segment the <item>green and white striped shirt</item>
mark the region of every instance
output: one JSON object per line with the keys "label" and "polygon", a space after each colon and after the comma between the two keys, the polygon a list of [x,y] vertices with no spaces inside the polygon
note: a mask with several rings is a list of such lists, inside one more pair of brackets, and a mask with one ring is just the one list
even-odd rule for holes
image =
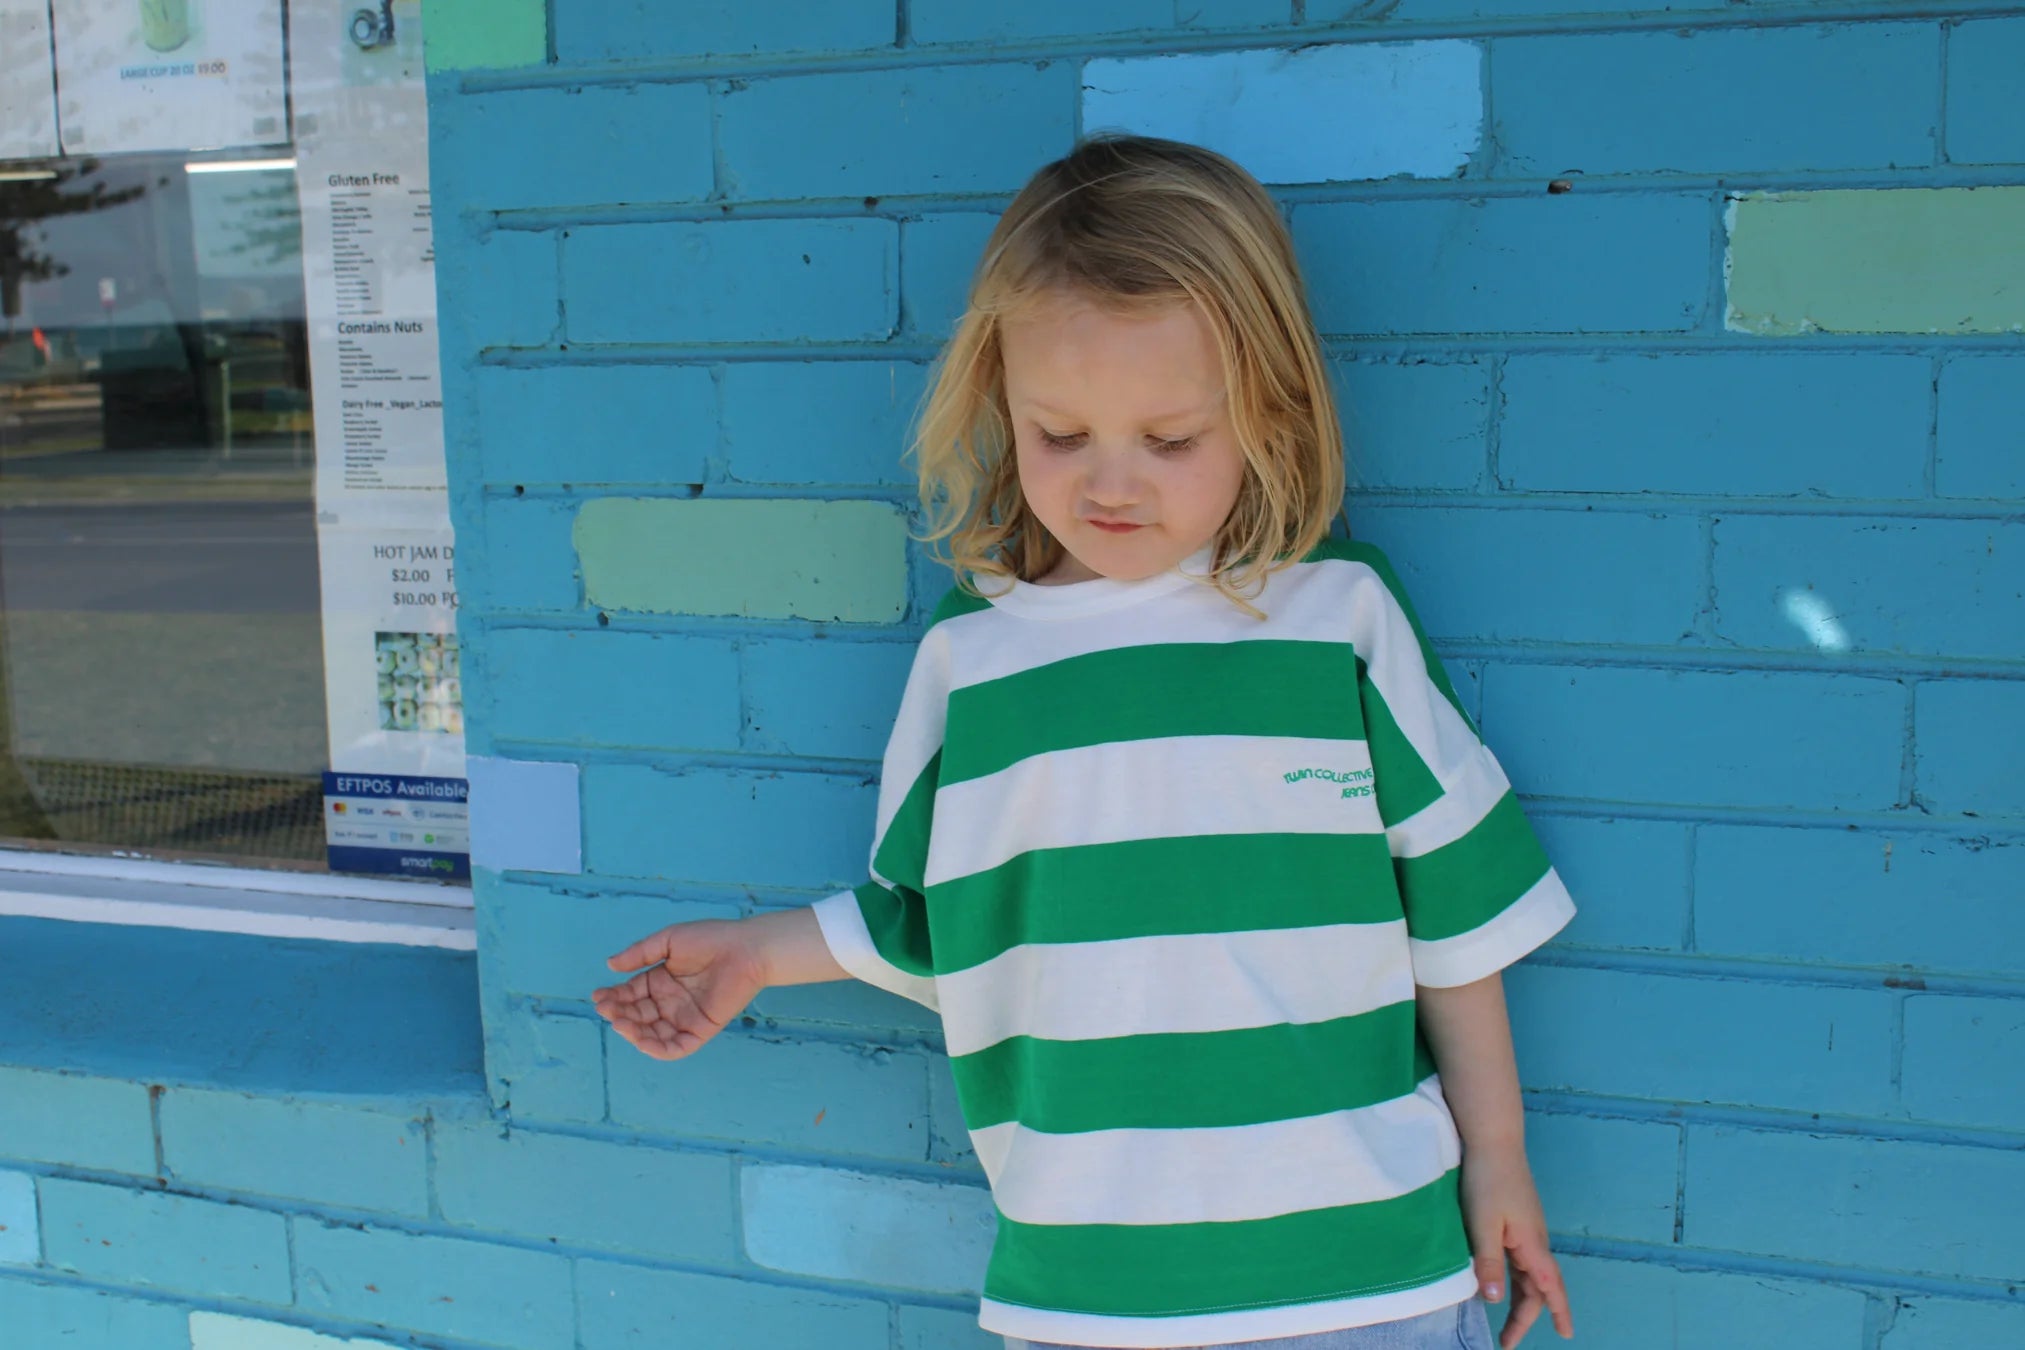
{"label": "green and white striped shirt", "polygon": [[1366,545],[1333,539],[1271,578],[1251,617],[1199,580],[1206,552],[1155,578],[1049,587],[1018,583],[987,601],[951,591],[919,648],[885,759],[870,883],[815,905],[831,952],[855,976],[939,1010],[966,1123],[1000,1215],[979,1318],[985,1330],[1031,1340],[1098,1346],[1167,1347],[1284,1337],[1415,1316],[1475,1293],[1457,1194],[1460,1143],[1415,1019],[1415,986],[1459,986],[1495,972],[1551,937],[1574,912],[1499,768],[1459,703],[1382,554]]}

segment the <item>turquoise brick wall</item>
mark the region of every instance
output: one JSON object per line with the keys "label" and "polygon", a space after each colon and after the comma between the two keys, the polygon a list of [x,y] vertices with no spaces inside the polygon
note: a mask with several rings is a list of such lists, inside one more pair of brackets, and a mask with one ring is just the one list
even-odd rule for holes
{"label": "turquoise brick wall", "polygon": [[[0,1347],[159,1350],[995,1349],[971,1321],[989,1214],[932,1015],[858,984],[772,990],[694,1060],[660,1065],[605,1034],[587,1002],[607,953],[664,922],[793,906],[860,878],[884,734],[941,573],[905,543],[904,426],[992,219],[1031,170],[1101,123],[1196,136],[1273,171],[1345,399],[1355,532],[1384,545],[1583,907],[1569,931],[1509,977],[1537,1171],[1591,1350],[1774,1344],[1792,1350],[1944,1350],[2025,1343],[2025,1091],[2025,623],[2025,133],[2015,104],[2025,4],[1676,0],[1089,0],[1008,5],[956,0],[431,0],[431,123],[448,426],[474,753],[577,767],[567,796],[506,774],[497,804],[579,820],[580,872],[478,869],[479,970],[320,957],[191,938],[65,953],[50,924],[0,934],[70,991],[92,970],[153,957],[172,1026],[1,989],[0,1147]],[[451,1053],[404,1063],[401,1040],[456,1000],[483,1007],[484,1080]],[[350,989],[370,995],[356,1053],[317,1043]],[[230,1046],[200,1051],[195,1028],[237,1020]]]}

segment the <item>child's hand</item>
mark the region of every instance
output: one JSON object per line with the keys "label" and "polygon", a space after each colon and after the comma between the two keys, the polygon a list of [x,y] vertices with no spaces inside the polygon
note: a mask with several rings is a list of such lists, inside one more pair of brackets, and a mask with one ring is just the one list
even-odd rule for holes
{"label": "child's hand", "polygon": [[1514,1350],[1544,1309],[1549,1311],[1556,1330],[1564,1339],[1572,1337],[1572,1315],[1558,1265],[1549,1248],[1546,1224],[1537,1191],[1522,1152],[1466,1151],[1462,1175],[1462,1193],[1465,1218],[1482,1296],[1490,1303],[1502,1300],[1508,1259],[1514,1298],[1498,1342],[1504,1350]]}
{"label": "child's hand", "polygon": [[615,971],[641,971],[621,984],[594,990],[595,1009],[632,1045],[652,1057],[673,1061],[692,1053],[742,1011],[767,982],[762,945],[753,941],[747,922],[707,920],[674,925],[644,938],[607,961]]}

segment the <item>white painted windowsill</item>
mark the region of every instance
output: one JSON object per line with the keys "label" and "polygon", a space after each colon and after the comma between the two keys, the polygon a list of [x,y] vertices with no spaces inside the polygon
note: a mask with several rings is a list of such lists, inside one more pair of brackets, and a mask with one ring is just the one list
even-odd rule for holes
{"label": "white painted windowsill", "polygon": [[0,915],[362,943],[382,943],[470,950],[476,948],[470,887],[136,859],[0,849]]}

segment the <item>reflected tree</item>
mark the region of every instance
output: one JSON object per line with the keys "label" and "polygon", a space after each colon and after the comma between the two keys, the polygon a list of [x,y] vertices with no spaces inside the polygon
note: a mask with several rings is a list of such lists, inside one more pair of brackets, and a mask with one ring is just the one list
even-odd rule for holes
{"label": "reflected tree", "polygon": [[146,191],[144,184],[112,189],[95,177],[99,161],[87,158],[50,162],[47,177],[27,177],[0,182],[0,314],[5,316],[7,336],[12,336],[21,305],[22,288],[27,282],[48,280],[68,274],[69,265],[41,250],[46,238],[41,224],[54,217],[105,209],[136,199]]}

